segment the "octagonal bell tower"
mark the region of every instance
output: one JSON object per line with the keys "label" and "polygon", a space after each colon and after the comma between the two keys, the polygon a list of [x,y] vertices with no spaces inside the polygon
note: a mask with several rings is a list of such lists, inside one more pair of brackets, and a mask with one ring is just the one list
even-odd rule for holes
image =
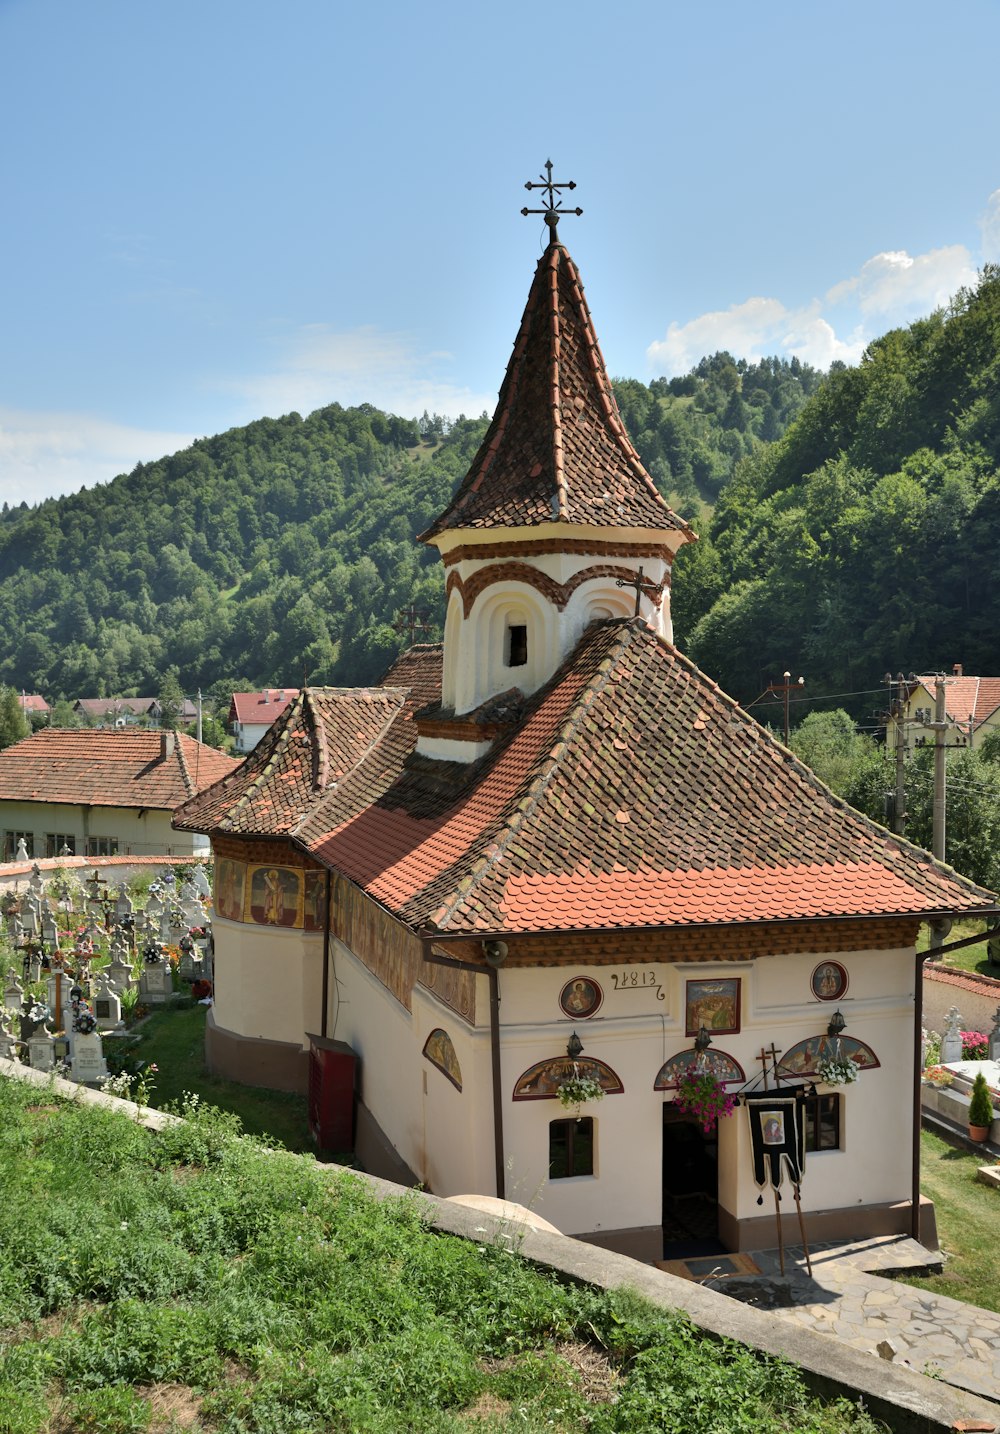
{"label": "octagonal bell tower", "polygon": [[548,204],[543,213],[551,238],[538,264],[490,428],[466,476],[446,510],[420,539],[437,546],[447,570],[442,706],[432,723],[421,723],[418,750],[428,756],[469,761],[489,748],[488,725],[469,720],[499,695],[514,689],[527,696],[549,679],[594,619],[640,616],[665,639],[672,640],[669,597],[672,560],[678,548],[696,536],[663,500],[627,435],[616,404],[575,265],[558,236],[559,194],[549,167]]}

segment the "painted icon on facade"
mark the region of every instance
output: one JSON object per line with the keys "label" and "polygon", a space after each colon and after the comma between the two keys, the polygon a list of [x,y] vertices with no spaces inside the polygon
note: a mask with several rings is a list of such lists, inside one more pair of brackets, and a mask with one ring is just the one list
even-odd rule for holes
{"label": "painted icon on facade", "polygon": [[455,1049],[451,1038],[443,1028],[434,1028],[428,1037],[422,1052],[428,1061],[435,1066],[461,1091],[462,1087],[462,1073]]}
{"label": "painted icon on facade", "polygon": [[216,864],[214,897],[216,915],[225,919],[241,921],[243,917],[246,865],[227,858],[220,858]]}
{"label": "painted icon on facade", "polygon": [[740,977],[711,980],[687,980],[686,985],[686,1036],[696,1036],[703,1025],[712,1035],[736,1033],[740,1030]]}
{"label": "painted icon on facade", "polygon": [[304,875],[303,930],[315,932],[325,930],[327,902],[327,873],[318,871],[306,871]]}
{"label": "painted icon on facade", "polygon": [[301,886],[301,872],[290,868],[263,866],[253,870],[250,895],[250,910],[253,921],[261,925],[292,927],[298,923]]}
{"label": "painted icon on facade", "polygon": [[812,993],[819,1000],[830,1001],[839,999],[847,990],[848,978],[846,970],[839,962],[825,961],[818,965],[812,973],[811,982]]}
{"label": "painted icon on facade", "polygon": [[597,982],[589,978],[576,977],[566,983],[560,992],[559,1005],[564,1014],[570,1018],[587,1019],[596,1013],[603,1001],[603,993]]}
{"label": "painted icon on facade", "polygon": [[833,1037],[822,1034],[813,1036],[794,1045],[782,1055],[777,1064],[777,1073],[783,1077],[804,1077],[817,1075],[821,1063],[830,1060],[850,1059],[863,1071],[879,1068],[880,1061],[871,1047],[857,1039],[844,1035]]}

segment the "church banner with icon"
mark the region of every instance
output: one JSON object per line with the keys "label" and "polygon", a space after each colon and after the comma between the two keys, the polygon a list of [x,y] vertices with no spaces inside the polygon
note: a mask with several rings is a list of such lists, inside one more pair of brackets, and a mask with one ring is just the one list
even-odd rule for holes
{"label": "church banner with icon", "polygon": [[805,1148],[804,1093],[800,1091],[747,1091],[743,1096],[749,1117],[755,1182],[762,1191],[769,1182],[775,1192],[779,1190],[786,1171],[795,1190],[801,1185],[805,1166]]}

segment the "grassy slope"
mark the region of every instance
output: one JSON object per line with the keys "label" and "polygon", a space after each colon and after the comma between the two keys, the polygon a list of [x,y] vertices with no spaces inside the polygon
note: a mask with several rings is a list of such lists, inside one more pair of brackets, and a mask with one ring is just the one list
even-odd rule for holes
{"label": "grassy slope", "polygon": [[234,1434],[317,1434],[321,1432],[455,1434],[465,1430],[682,1431],[686,1434],[875,1434],[873,1422],[846,1402],[825,1408],[807,1399],[794,1367],[756,1357],[740,1346],[703,1340],[684,1319],[659,1313],[629,1294],[608,1295],[548,1280],[507,1250],[434,1235],[422,1229],[415,1197],[378,1205],[350,1173],[329,1174],[302,1157],[263,1152],[225,1129],[225,1117],[205,1112],[157,1137],[113,1113],[58,1100],[16,1083],[0,1081],[0,1430],[5,1434],[50,1434],[77,1428],[114,1434],[185,1427]]}
{"label": "grassy slope", "polygon": [[937,1277],[907,1279],[907,1283],[1000,1313],[1000,1248],[997,1241],[998,1218],[1000,1214],[1000,1193],[975,1179],[976,1167],[988,1162],[984,1156],[971,1154],[954,1148],[927,1131],[922,1134],[922,1189],[935,1203],[940,1244],[949,1257],[944,1271]]}

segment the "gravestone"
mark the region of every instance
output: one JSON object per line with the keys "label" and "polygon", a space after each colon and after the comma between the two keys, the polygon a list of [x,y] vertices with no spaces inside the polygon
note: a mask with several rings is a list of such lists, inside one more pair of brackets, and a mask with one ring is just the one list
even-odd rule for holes
{"label": "gravestone", "polygon": [[1000,1006],[998,1006],[994,1019],[994,1026],[989,1036],[988,1047],[988,1059],[1000,1062]]}
{"label": "gravestone", "polygon": [[17,862],[26,862],[30,860],[25,840],[22,836],[18,842],[17,848],[14,860]]}
{"label": "gravestone", "polygon": [[941,1045],[940,1060],[942,1064],[961,1061],[962,1055],[961,1023],[962,1019],[956,1006],[951,1006],[945,1018],[946,1026]]}
{"label": "gravestone", "polygon": [[8,1014],[5,1010],[0,1013],[0,1059],[18,1060],[18,1042]]}
{"label": "gravestone", "polygon": [[54,1041],[52,1033],[43,1025],[37,1029],[27,1042],[29,1057],[29,1063],[32,1068],[41,1071],[50,1071],[54,1068],[55,1060]]}
{"label": "gravestone", "polygon": [[44,883],[40,868],[37,861],[32,863],[31,874],[28,881],[28,886],[30,891],[40,899],[44,889]]}
{"label": "gravestone", "polygon": [[131,989],[135,984],[131,962],[127,958],[126,954],[114,955],[105,973],[107,979],[119,996],[127,990]]}
{"label": "gravestone", "polygon": [[143,963],[139,986],[141,1001],[153,1006],[165,1004],[173,993],[172,970],[169,960],[163,959],[150,961],[147,957]]}
{"label": "gravestone", "polygon": [[38,932],[40,925],[40,914],[41,904],[35,894],[28,892],[22,900],[20,916],[24,934],[34,937]]}
{"label": "gravestone", "polygon": [[121,1026],[121,1001],[106,973],[96,983],[92,997],[93,1012],[97,1022],[98,1029],[102,1031],[114,1030]]}
{"label": "gravestone", "polygon": [[194,868],[191,878],[192,885],[195,887],[200,897],[207,900],[211,895],[211,887],[204,866],[199,862]]}
{"label": "gravestone", "polygon": [[126,888],[122,887],[118,891],[115,902],[115,915],[118,923],[121,924],[122,920],[127,916],[134,916],[134,907],[132,901]]}
{"label": "gravestone", "polygon": [[182,980],[191,981],[200,978],[202,970],[202,962],[200,954],[197,950],[195,942],[190,934],[185,933],[179,941],[180,955],[179,973]]}
{"label": "gravestone", "polygon": [[7,974],[7,983],[4,990],[4,1009],[15,1015],[20,1013],[24,997],[23,989],[19,983],[15,971],[11,968]]}
{"label": "gravestone", "polygon": [[54,913],[47,900],[43,905],[41,915],[41,939],[49,948],[58,949],[59,943],[59,930]]}
{"label": "gravestone", "polygon": [[103,1053],[101,1036],[96,1031],[89,1033],[76,1032],[74,1037],[72,1059],[72,1077],[80,1083],[94,1084],[107,1079],[109,1074]]}

